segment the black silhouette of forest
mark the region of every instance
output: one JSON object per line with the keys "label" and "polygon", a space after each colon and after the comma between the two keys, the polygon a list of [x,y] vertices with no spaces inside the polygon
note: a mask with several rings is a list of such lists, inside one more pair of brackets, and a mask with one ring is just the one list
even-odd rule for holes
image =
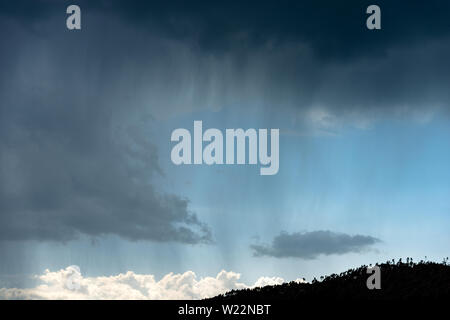
{"label": "black silhouette of forest", "polygon": [[252,289],[234,290],[210,299],[213,302],[228,302],[248,300],[293,301],[299,301],[325,299],[366,300],[396,300],[450,298],[450,264],[447,258],[441,263],[427,261],[413,262],[412,258],[407,258],[406,262],[392,260],[376,265],[380,267],[381,275],[381,289],[368,289],[366,283],[371,274],[367,274],[367,268],[373,265],[364,265],[358,268],[348,270],[339,274],[334,274],[314,280],[309,283],[302,283],[292,282],[279,285],[261,287]]}

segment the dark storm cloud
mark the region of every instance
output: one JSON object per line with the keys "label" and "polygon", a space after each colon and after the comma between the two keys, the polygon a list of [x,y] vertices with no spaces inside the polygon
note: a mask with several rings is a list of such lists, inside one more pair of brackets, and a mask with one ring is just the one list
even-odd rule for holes
{"label": "dark storm cloud", "polygon": [[4,239],[44,239],[67,240],[82,234],[94,235],[115,234],[131,239],[146,239],[158,241],[202,242],[210,240],[210,231],[188,208],[188,200],[164,192],[151,178],[160,173],[157,148],[151,138],[167,139],[152,131],[154,121],[176,114],[211,108],[229,108],[231,113],[250,105],[262,108],[257,114],[270,117],[270,113],[289,112],[295,125],[334,129],[351,122],[362,127],[375,118],[411,115],[421,120],[449,107],[450,67],[448,58],[450,54],[448,2],[377,2],[382,8],[382,30],[371,32],[365,28],[365,9],[370,2],[336,1],[247,2],[77,1],[82,10],[82,31],[68,31],[65,26],[65,9],[72,1],[17,1],[0,2],[0,236]]}
{"label": "dark storm cloud", "polygon": [[251,245],[255,256],[270,256],[280,258],[291,257],[305,259],[314,259],[320,255],[343,254],[353,252],[360,252],[366,250],[370,246],[379,242],[380,240],[371,236],[357,235],[353,236],[342,233],[337,233],[329,231],[312,231],[314,232],[296,233],[289,234],[287,233],[282,233],[274,238],[271,245]]}
{"label": "dark storm cloud", "polygon": [[159,154],[152,137],[159,137],[150,111],[142,108],[145,103],[138,95],[134,83],[141,73],[132,71],[117,49],[114,56],[114,38],[108,39],[101,27],[96,36],[104,40],[99,44],[80,34],[68,38],[63,29],[53,28],[60,21],[54,17],[46,21],[32,22],[28,25],[9,20],[1,21],[2,50],[0,54],[0,100],[0,240],[44,240],[67,241],[83,235],[91,236],[116,235],[127,239],[190,243],[207,243],[211,241],[211,231],[189,208],[188,199],[166,192],[153,180],[163,174],[159,166]]}
{"label": "dark storm cloud", "polygon": [[[189,200],[159,191],[149,181],[153,174],[158,173],[157,152],[154,146],[131,125],[122,132],[113,130],[106,110],[96,110],[97,116],[93,115],[80,104],[63,103],[59,104],[55,101],[50,105],[35,101],[32,106],[40,111],[40,115],[26,108],[29,113],[20,114],[13,112],[5,119],[20,118],[16,123],[7,124],[2,121],[3,133],[0,143],[0,240],[24,240],[28,239],[65,241],[73,239],[82,234],[96,237],[101,235],[114,234],[133,240],[173,241],[188,243],[210,242],[211,238],[209,229],[188,208]],[[72,111],[80,107],[85,110]]]}
{"label": "dark storm cloud", "polygon": [[[449,35],[450,31],[450,22],[447,15],[450,9],[450,4],[445,1],[381,1],[369,1],[353,0],[342,2],[329,0],[325,1],[263,1],[253,2],[231,1],[214,2],[208,1],[147,1],[137,0],[87,1],[81,0],[77,2],[87,15],[100,13],[125,20],[128,25],[176,38],[195,41],[205,49],[234,49],[238,46],[257,46],[266,43],[269,39],[282,42],[301,42],[313,48],[317,54],[323,57],[338,57],[343,58],[382,52],[392,46],[401,43],[411,43]],[[0,6],[1,15],[25,19],[41,19],[56,14],[67,7],[72,1],[43,0],[39,1],[18,0],[13,2],[3,2]],[[382,30],[370,32],[365,28],[366,17],[366,8],[372,4],[378,4],[382,10]]]}
{"label": "dark storm cloud", "polygon": [[[143,33],[177,41],[193,54],[179,73],[193,75],[199,97],[192,105],[211,104],[219,106],[256,105],[269,112],[285,111],[292,112],[299,126],[305,126],[304,122],[313,122],[315,126],[325,130],[333,130],[349,123],[358,127],[366,127],[376,120],[387,118],[414,119],[424,123],[438,112],[448,115],[450,96],[447,89],[450,85],[450,64],[447,58],[450,53],[450,21],[446,15],[450,10],[450,3],[441,1],[411,1],[407,3],[398,1],[377,1],[382,11],[382,30],[370,31],[365,27],[367,15],[364,11],[373,1],[260,1],[256,3],[237,1],[212,2],[208,1],[175,1],[165,2],[143,1],[114,1],[110,2],[81,2],[88,12],[101,13]],[[177,62],[183,54],[175,54]],[[213,99],[204,99],[212,95]]]}
{"label": "dark storm cloud", "polygon": [[[277,43],[290,42],[300,42],[312,47],[317,55],[324,58],[345,58],[382,53],[392,45],[421,41],[450,34],[450,24],[447,14],[450,8],[450,3],[443,1],[410,1],[406,3],[401,1],[363,1],[359,0],[341,1],[262,1],[254,2],[232,1],[213,2],[209,1],[171,1],[165,2],[143,1],[112,1],[110,6],[102,8],[114,12],[127,19],[129,23],[141,26],[157,27],[160,32],[171,36],[196,40],[205,49],[219,50],[234,49],[238,47],[259,46],[271,39]],[[378,4],[382,9],[382,30],[369,33],[365,26],[367,16],[366,9],[371,4]]]}
{"label": "dark storm cloud", "polygon": [[292,41],[305,43],[313,48],[321,57],[334,57],[347,58],[351,56],[383,51],[394,44],[412,42],[450,34],[450,24],[446,13],[450,10],[450,3],[443,1],[410,1],[406,3],[399,1],[375,1],[382,9],[383,31],[369,33],[365,27],[366,9],[373,1],[352,0],[343,2],[335,1],[263,1],[253,2],[231,1],[214,2],[208,1],[124,1],[116,0],[109,2],[101,2],[94,5],[96,9],[103,10],[116,14],[126,19],[128,23],[143,27],[157,28],[159,32],[175,37],[195,40],[206,49],[233,49],[238,45],[252,45],[256,46],[266,43],[268,39],[284,42]]}
{"label": "dark storm cloud", "polygon": [[[220,3],[207,1],[180,1],[164,2],[140,1],[132,2],[114,1],[106,10],[124,19],[128,24],[188,43],[192,46],[200,48],[200,56],[209,53],[215,54],[219,61],[232,60],[237,69],[230,81],[219,82],[222,88],[229,88],[229,82],[236,83],[234,100],[227,97],[221,103],[226,105],[239,104],[268,105],[270,110],[290,106],[301,118],[310,117],[310,109],[321,109],[327,111],[319,119],[319,126],[330,125],[334,126],[349,122],[362,126],[374,119],[386,117],[412,117],[420,121],[439,111],[448,111],[450,98],[447,88],[450,84],[450,64],[447,57],[450,53],[450,21],[447,14],[450,10],[450,3],[442,1],[376,1],[382,11],[382,30],[368,31],[365,26],[367,16],[365,10],[374,1],[260,1],[256,2],[226,1]],[[226,74],[230,66],[221,66],[222,73]]]}

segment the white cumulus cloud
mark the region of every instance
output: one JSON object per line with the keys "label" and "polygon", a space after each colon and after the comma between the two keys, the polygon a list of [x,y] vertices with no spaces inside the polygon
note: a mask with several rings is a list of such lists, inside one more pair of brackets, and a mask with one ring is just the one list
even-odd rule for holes
{"label": "white cumulus cloud", "polygon": [[[78,273],[77,269],[72,266],[56,271],[45,270],[43,274],[35,277],[40,281],[38,285],[32,288],[0,288],[0,299],[199,299],[211,297],[231,290],[258,287],[279,284],[285,282],[283,278],[277,277],[261,277],[252,285],[248,285],[239,281],[241,275],[232,271],[221,270],[215,277],[199,277],[192,271],[187,271],[181,274],[170,273],[158,280],[151,274],[138,274],[131,271],[112,276],[84,277]],[[304,281],[297,278],[297,282]]]}

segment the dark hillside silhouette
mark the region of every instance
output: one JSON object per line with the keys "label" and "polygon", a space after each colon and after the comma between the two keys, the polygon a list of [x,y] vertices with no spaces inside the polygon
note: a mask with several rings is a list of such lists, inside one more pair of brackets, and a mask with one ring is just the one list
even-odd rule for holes
{"label": "dark hillside silhouette", "polygon": [[314,280],[310,283],[300,283],[292,282],[279,285],[250,289],[234,290],[210,299],[214,302],[227,302],[247,300],[306,300],[329,299],[362,300],[389,300],[450,298],[450,265],[447,258],[441,263],[421,261],[415,264],[409,257],[405,263],[400,259],[396,264],[394,260],[377,265],[381,271],[381,289],[369,290],[365,284],[370,275],[367,271],[368,266],[364,265],[358,268],[349,270],[340,274],[334,274],[324,277],[322,281]]}

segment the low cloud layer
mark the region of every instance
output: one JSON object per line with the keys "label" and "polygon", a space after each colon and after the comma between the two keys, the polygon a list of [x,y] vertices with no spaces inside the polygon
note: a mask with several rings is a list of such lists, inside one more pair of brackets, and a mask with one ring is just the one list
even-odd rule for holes
{"label": "low cloud layer", "polygon": [[[194,272],[188,271],[182,274],[169,273],[158,281],[153,274],[137,274],[131,271],[126,273],[113,276],[87,277],[78,276],[73,281],[73,266],[54,272],[48,270],[36,278],[42,283],[33,288],[22,289],[14,288],[0,288],[0,299],[156,299],[199,299],[211,297],[235,289],[240,289],[279,284],[283,283],[284,279],[277,277],[261,277],[252,285],[247,285],[239,281],[241,274],[223,270],[214,277],[198,278]],[[298,278],[297,282],[304,281]],[[74,288],[75,281],[78,285]]]}
{"label": "low cloud layer", "polygon": [[282,233],[274,238],[270,245],[264,245],[256,244],[251,246],[255,256],[269,256],[279,258],[285,258],[289,257],[305,259],[315,259],[320,255],[343,254],[353,252],[360,252],[366,250],[371,246],[381,241],[371,236],[357,235],[352,236],[344,233],[337,233],[330,231],[312,231],[314,232],[294,233],[290,234],[286,233]]}

